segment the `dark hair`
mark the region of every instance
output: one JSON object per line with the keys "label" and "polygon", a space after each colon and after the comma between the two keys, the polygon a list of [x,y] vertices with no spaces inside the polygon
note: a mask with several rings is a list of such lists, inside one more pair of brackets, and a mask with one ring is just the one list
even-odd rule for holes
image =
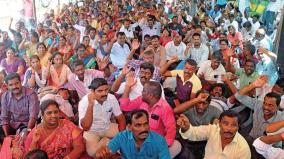
{"label": "dark hair", "polygon": [[209,92],[205,90],[201,89],[202,90],[197,91],[196,96],[197,98],[199,94],[204,93],[208,94],[209,95],[206,100],[209,104],[211,101],[211,96]]}
{"label": "dark hair", "polygon": [[84,44],[80,43],[76,48],[76,52],[77,51],[82,48],[84,48],[86,51],[86,46]]}
{"label": "dark hair", "polygon": [[21,81],[20,76],[18,73],[14,72],[10,73],[5,77],[5,84],[6,82],[8,85],[8,81],[9,81],[16,78],[20,81]]}
{"label": "dark hair", "polygon": [[225,92],[225,85],[222,83],[216,83],[212,84],[210,88],[210,92],[213,91],[214,88],[219,87],[222,89],[222,94],[221,95],[223,96]]}
{"label": "dark hair", "polygon": [[151,73],[152,74],[153,74],[155,69],[154,65],[148,62],[145,62],[140,65],[140,69],[143,69],[141,68],[145,69],[149,69]]}
{"label": "dark hair", "polygon": [[81,60],[76,60],[72,62],[72,68],[73,70],[78,66],[82,66],[80,65],[84,66],[84,62]]}
{"label": "dark hair", "polygon": [[6,53],[8,50],[12,50],[13,53],[17,53],[16,52],[15,48],[11,47],[9,47],[8,49],[7,47]]}
{"label": "dark hair", "polygon": [[97,78],[93,79],[89,87],[89,89],[95,90],[101,86],[106,85],[108,85],[107,81],[103,78]]}
{"label": "dark hair", "polygon": [[237,30],[236,29],[233,25],[229,25],[231,26],[228,26],[228,30],[231,29]]}
{"label": "dark hair", "polygon": [[150,39],[158,39],[159,41],[160,37],[158,35],[154,35],[150,37],[152,38]]}
{"label": "dark hair", "polygon": [[31,36],[35,37],[37,42],[39,41],[39,36],[37,32],[33,31],[31,32]]}
{"label": "dark hair", "polygon": [[40,57],[39,59],[38,55],[33,55],[29,58],[31,59],[29,60],[36,59],[40,61]]}
{"label": "dark hair", "polygon": [[276,99],[276,103],[278,107],[281,101],[281,98],[279,94],[272,92],[268,93],[264,96],[266,97],[275,98]]}
{"label": "dark hair", "polygon": [[256,47],[252,44],[248,44],[244,46],[249,50],[249,52],[252,54],[250,55],[254,55],[256,51]]}
{"label": "dark hair", "polygon": [[259,19],[260,16],[257,14],[255,14],[251,17],[254,17],[258,19]]}
{"label": "dark hair", "polygon": [[246,59],[245,61],[245,65],[248,61],[249,62],[253,63],[254,67],[256,65],[255,61],[252,59]]}
{"label": "dark hair", "polygon": [[280,78],[277,80],[275,85],[277,85],[281,88],[282,88],[283,91],[284,89],[284,78]]}
{"label": "dark hair", "polygon": [[146,115],[148,121],[149,119],[149,117],[148,112],[142,109],[136,109],[130,112],[130,117],[129,124],[131,124],[133,119],[138,119],[142,117],[144,115]]}
{"label": "dark hair", "polygon": [[195,33],[191,36],[193,37],[197,36],[200,37],[202,36],[198,33]]}
{"label": "dark hair", "polygon": [[249,22],[251,21],[246,21],[243,25],[244,28],[251,28],[252,26],[253,25]]}
{"label": "dark hair", "polygon": [[54,52],[50,58],[50,60],[52,60],[53,61],[56,56],[59,55],[62,57],[63,57],[61,53],[57,52]]}
{"label": "dark hair", "polygon": [[36,49],[38,49],[40,45],[42,45],[46,48],[44,49],[47,49],[46,45],[42,42],[41,42],[37,44]]}
{"label": "dark hair", "polygon": [[147,38],[151,38],[149,34],[145,34],[147,35],[144,35],[144,39]]}
{"label": "dark hair", "polygon": [[220,51],[221,50],[218,50],[214,52],[213,53],[211,57],[211,59],[215,59],[219,61],[222,61],[223,59],[223,57]]}
{"label": "dark hair", "polygon": [[188,58],[187,60],[186,58],[186,63],[192,66],[197,67],[198,64],[197,63],[195,60]]}
{"label": "dark hair", "polygon": [[[148,86],[146,91],[147,91],[148,94],[152,94],[154,96],[158,99],[162,98],[161,97],[162,90],[161,87],[160,83],[155,81],[149,81],[144,85],[148,84],[146,85]],[[144,88],[145,90],[145,85]]]}
{"label": "dark hair", "polygon": [[54,100],[50,99],[46,99],[48,100],[44,100],[44,101],[40,103],[40,108],[42,115],[44,112],[48,107],[48,106],[52,105],[56,105],[57,108],[59,108],[59,104]]}
{"label": "dark hair", "polygon": [[34,149],[36,150],[29,151],[25,156],[24,159],[48,159],[48,156],[46,152],[42,150],[38,149]]}
{"label": "dark hair", "polygon": [[227,39],[220,39],[219,42],[221,45],[221,42],[225,42],[228,46],[229,44],[229,43]]}
{"label": "dark hair", "polygon": [[233,118],[237,118],[238,122],[238,125],[240,125],[240,121],[239,114],[236,112],[232,110],[226,110],[220,114],[219,118],[220,122],[225,116]]}
{"label": "dark hair", "polygon": [[118,32],[117,34],[117,38],[119,36],[125,36],[125,33],[123,32]]}

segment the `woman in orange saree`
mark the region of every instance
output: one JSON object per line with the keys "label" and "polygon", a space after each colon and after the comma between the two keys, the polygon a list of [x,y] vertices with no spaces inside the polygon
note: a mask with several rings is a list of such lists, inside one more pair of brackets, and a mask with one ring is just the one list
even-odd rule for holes
{"label": "woman in orange saree", "polygon": [[83,159],[82,155],[85,151],[85,146],[84,141],[82,135],[82,130],[80,129],[70,121],[64,120],[59,119],[59,106],[55,101],[51,100],[46,100],[40,105],[41,109],[43,122],[34,128],[28,135],[25,141],[25,148],[26,152],[36,149],[39,149],[45,151],[50,159]]}

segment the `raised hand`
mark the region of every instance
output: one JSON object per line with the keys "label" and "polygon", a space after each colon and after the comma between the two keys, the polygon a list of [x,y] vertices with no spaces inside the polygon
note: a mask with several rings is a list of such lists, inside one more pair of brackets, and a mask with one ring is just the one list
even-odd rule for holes
{"label": "raised hand", "polygon": [[109,56],[107,56],[102,59],[98,57],[96,59],[97,62],[99,67],[99,70],[104,70],[107,66],[109,62]]}
{"label": "raised hand", "polygon": [[125,76],[127,74],[131,71],[130,70],[128,66],[128,64],[125,64],[121,72],[121,74]]}
{"label": "raised hand", "polygon": [[94,102],[96,98],[95,92],[94,91],[90,91],[92,92],[88,94],[88,101],[91,106],[93,106]]}
{"label": "raised hand", "polygon": [[131,71],[130,74],[129,72],[126,78],[126,86],[130,87],[130,88],[134,86],[136,84],[137,80],[135,78],[135,72]]}
{"label": "raised hand", "polygon": [[34,143],[38,143],[38,142],[40,139],[40,132],[39,128],[36,127],[36,128],[33,134],[32,139],[33,144]]}
{"label": "raised hand", "polygon": [[266,82],[267,84],[268,78],[266,75],[262,75],[260,76],[252,83],[254,86],[254,87],[258,88],[262,87]]}
{"label": "raised hand", "polygon": [[171,57],[169,61],[168,62],[172,64],[173,63],[178,61],[178,56],[174,55],[176,56]]}
{"label": "raised hand", "polygon": [[135,38],[132,42],[131,47],[133,50],[137,50],[139,48],[140,44],[138,40],[136,39]]}
{"label": "raised hand", "polygon": [[111,150],[107,147],[104,147],[98,151],[97,152],[95,156],[97,156],[95,157],[99,159],[104,158],[109,158],[112,154]]}
{"label": "raised hand", "polygon": [[177,124],[180,129],[181,127],[182,132],[186,132],[189,128],[190,127],[190,123],[187,117],[183,114],[181,114],[177,120]]}
{"label": "raised hand", "polygon": [[197,98],[200,102],[205,102],[209,96],[209,94],[207,93],[200,93]]}

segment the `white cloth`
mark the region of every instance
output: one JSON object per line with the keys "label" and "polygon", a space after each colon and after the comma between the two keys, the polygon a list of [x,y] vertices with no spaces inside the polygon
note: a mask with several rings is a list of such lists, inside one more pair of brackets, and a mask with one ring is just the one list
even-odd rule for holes
{"label": "white cloth", "polygon": [[258,153],[262,155],[264,158],[269,159],[284,159],[284,150],[279,148],[276,148],[272,147],[272,145],[267,144],[260,140],[260,138],[257,138],[253,143],[253,145]]}
{"label": "white cloth", "polygon": [[[104,101],[102,105],[95,100],[94,102],[93,115],[93,121],[89,131],[97,132],[104,131],[108,129],[111,123],[110,119],[112,114],[113,114],[116,116],[118,116],[122,114],[119,104],[117,100],[114,95],[110,94],[109,93],[105,102]],[[79,121],[81,121],[85,116],[88,106],[88,97],[89,93],[86,95],[85,95],[79,103],[78,111],[79,113]],[[80,125],[81,128],[81,122],[79,125]]]}
{"label": "white cloth", "polygon": [[218,68],[214,70],[212,69],[211,64],[211,60],[208,60],[201,64],[201,65],[197,73],[198,77],[199,76],[203,74],[206,81],[207,80],[221,82],[221,75],[226,73],[225,69],[221,63]]}
{"label": "white cloth", "polygon": [[130,51],[129,46],[126,44],[123,45],[123,47],[117,42],[115,42],[112,47],[110,55],[110,59],[111,59],[113,65],[119,68],[121,68],[125,65],[127,60],[127,56],[129,55]]}
{"label": "white cloth", "polygon": [[73,117],[74,115],[73,109],[71,105],[68,100],[64,100],[63,97],[57,94],[48,94],[44,96],[40,99],[40,103],[41,103],[46,100],[50,100],[50,99],[55,101],[59,104],[59,108],[65,115],[69,117]]}
{"label": "white cloth", "polygon": [[277,13],[278,12],[283,8],[284,2],[283,0],[276,0],[275,2],[271,1],[269,3],[266,9],[266,11],[276,12]]}
{"label": "white cloth", "polygon": [[177,47],[172,40],[171,42],[170,40],[170,42],[166,44],[165,48],[166,52],[166,59],[169,60],[174,56],[178,56],[178,59],[183,60],[185,60],[184,52],[186,48],[186,46],[182,41]]}
{"label": "white cloth", "polygon": [[[132,87],[129,93],[129,99],[132,100],[142,95],[143,87],[143,85],[141,83],[139,78],[135,79],[137,80],[136,84]],[[123,94],[124,92],[126,83],[125,82],[121,83],[121,84],[117,92],[115,93],[119,94]],[[161,97],[164,99],[165,99],[164,90],[163,92],[163,88],[161,85],[162,91]],[[155,80],[150,80],[153,81]]]}
{"label": "white cloth", "polygon": [[130,24],[129,28],[125,28],[125,27],[123,24],[121,28],[120,27],[120,32],[124,32],[127,38],[131,39],[134,38],[134,33],[133,33],[135,30],[132,24],[131,26]]}
{"label": "white cloth", "polygon": [[193,47],[189,49],[189,52],[188,57],[194,60],[195,60],[198,65],[198,67],[200,67],[202,63],[208,60],[209,54],[209,50],[207,46],[203,44],[201,44],[199,48],[195,48]]}

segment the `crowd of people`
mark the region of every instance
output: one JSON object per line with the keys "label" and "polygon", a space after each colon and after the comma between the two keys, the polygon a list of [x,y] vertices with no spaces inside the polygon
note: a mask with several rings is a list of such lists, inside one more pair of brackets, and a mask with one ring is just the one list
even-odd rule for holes
{"label": "crowd of people", "polygon": [[276,18],[284,4],[284,0],[240,0],[236,1],[218,0],[214,1],[200,0],[130,0],[86,0],[67,4],[44,14],[44,20],[29,28],[21,20],[12,25],[14,19],[11,19],[8,31],[1,31],[0,52],[0,94],[1,98],[0,135],[1,150],[0,158],[11,159],[76,159],[101,158],[150,159],[154,158],[167,159],[222,159],[284,159],[283,143],[284,139],[284,78],[280,76],[276,62],[277,56],[274,52],[278,23]]}

